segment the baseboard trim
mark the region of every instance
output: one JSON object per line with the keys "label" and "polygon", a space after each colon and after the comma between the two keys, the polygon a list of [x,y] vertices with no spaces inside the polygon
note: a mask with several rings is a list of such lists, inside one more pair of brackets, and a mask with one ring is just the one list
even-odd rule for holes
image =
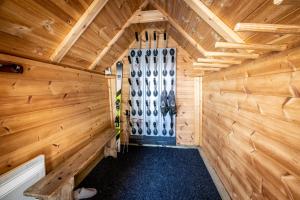
{"label": "baseboard trim", "polygon": [[220,196],[221,196],[222,200],[231,200],[231,199],[228,193],[218,176],[215,171],[210,164],[208,160],[203,152],[201,148],[198,148],[199,153],[201,157],[204,162],[207,169],[218,191]]}

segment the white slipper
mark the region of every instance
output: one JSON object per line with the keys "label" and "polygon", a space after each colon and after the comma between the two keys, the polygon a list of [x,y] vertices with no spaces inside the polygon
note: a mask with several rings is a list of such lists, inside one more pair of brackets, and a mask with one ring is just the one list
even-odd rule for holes
{"label": "white slipper", "polygon": [[76,189],[74,192],[74,199],[76,200],[90,198],[96,195],[97,194],[97,190],[94,188],[78,188],[80,189]]}

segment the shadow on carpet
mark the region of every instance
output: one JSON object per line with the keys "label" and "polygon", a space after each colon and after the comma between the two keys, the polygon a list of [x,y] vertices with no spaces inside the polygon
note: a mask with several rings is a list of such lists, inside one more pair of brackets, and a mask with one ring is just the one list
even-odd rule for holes
{"label": "shadow on carpet", "polygon": [[172,200],[199,200],[203,199],[212,200],[216,200],[221,199],[209,174],[201,158],[197,149],[183,149],[152,147],[129,146],[129,152],[124,154],[120,153],[117,159],[109,158],[103,159],[83,181],[79,187],[93,187],[98,190],[98,194],[94,197],[89,199],[96,200],[104,199],[107,200],[111,199],[116,200]]}

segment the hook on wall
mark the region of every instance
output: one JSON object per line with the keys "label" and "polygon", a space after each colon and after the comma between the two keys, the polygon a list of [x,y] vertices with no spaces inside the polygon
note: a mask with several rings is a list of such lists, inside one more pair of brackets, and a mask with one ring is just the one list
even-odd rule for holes
{"label": "hook on wall", "polygon": [[15,73],[23,73],[23,66],[16,64],[0,64],[0,72]]}

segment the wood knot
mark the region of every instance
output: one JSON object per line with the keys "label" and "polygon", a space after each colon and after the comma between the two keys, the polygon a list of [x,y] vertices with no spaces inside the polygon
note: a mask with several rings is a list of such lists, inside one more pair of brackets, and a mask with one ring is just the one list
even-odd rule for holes
{"label": "wood knot", "polygon": [[10,86],[14,87],[12,88],[15,89],[15,86],[17,82],[15,82]]}
{"label": "wood knot", "polygon": [[53,146],[59,148],[60,145],[58,144],[52,144]]}
{"label": "wood knot", "polygon": [[63,97],[63,100],[67,97],[68,93],[65,93]]}
{"label": "wood knot", "polygon": [[29,97],[28,95],[27,104],[30,104],[32,99],[32,95],[30,95]]}
{"label": "wood knot", "polygon": [[50,19],[51,20],[46,20],[42,21],[41,25],[42,25],[44,29],[48,31],[49,33],[54,34],[54,32],[52,26],[54,23],[54,21]]}

